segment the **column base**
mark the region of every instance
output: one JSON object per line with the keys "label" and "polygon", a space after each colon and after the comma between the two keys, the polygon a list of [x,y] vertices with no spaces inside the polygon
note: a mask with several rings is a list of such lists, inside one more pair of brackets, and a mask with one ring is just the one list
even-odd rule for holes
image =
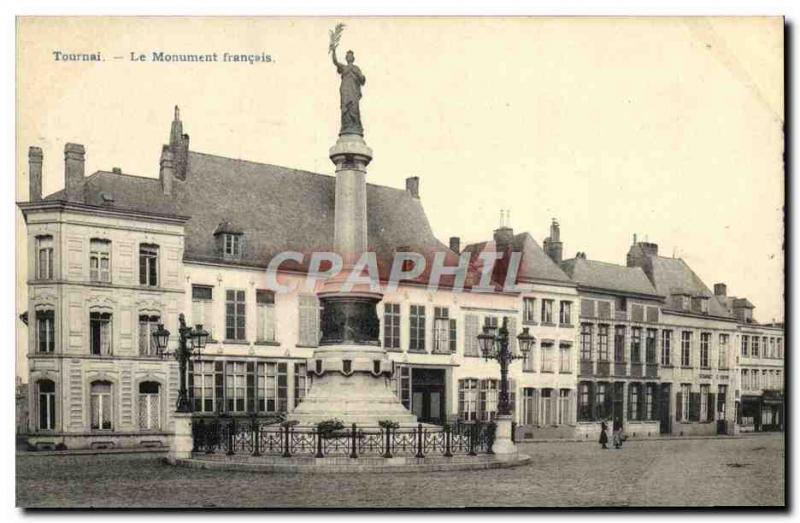
{"label": "column base", "polygon": [[497,457],[516,455],[519,451],[511,439],[512,421],[511,415],[500,415],[495,419],[496,427],[495,438],[492,447],[492,451]]}
{"label": "column base", "polygon": [[172,463],[179,459],[187,459],[191,458],[193,446],[192,421],[193,418],[192,413],[174,412],[173,416],[175,429],[167,459]]}

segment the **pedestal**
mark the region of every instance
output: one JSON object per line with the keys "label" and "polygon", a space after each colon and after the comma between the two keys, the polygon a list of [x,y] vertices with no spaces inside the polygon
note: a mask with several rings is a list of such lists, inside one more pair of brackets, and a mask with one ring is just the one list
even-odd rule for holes
{"label": "pedestal", "polygon": [[492,450],[495,455],[499,457],[516,455],[518,451],[515,445],[512,441],[512,415],[498,415],[495,421],[496,425],[496,429],[495,438],[492,446]]}
{"label": "pedestal", "polygon": [[173,415],[175,429],[168,455],[168,461],[172,463],[179,459],[187,459],[191,458],[193,446],[192,423],[192,413],[175,412]]}

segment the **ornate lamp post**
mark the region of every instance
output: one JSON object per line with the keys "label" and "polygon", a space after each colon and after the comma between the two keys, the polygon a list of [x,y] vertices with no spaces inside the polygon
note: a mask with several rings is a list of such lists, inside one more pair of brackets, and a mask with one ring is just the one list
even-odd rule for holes
{"label": "ornate lamp post", "polygon": [[[179,316],[179,345],[173,354],[179,363],[180,383],[176,411],[180,413],[189,413],[193,411],[188,398],[187,383],[187,371],[188,361],[193,357],[198,357],[205,346],[209,333],[203,329],[202,324],[198,324],[194,328],[187,326],[183,312]],[[163,324],[158,324],[158,328],[152,334],[159,354],[163,357],[169,354],[167,348],[170,332],[164,328]]]}
{"label": "ornate lamp post", "polygon": [[511,412],[509,399],[508,366],[513,360],[527,358],[532,344],[535,340],[526,326],[517,337],[519,345],[520,355],[513,354],[509,348],[508,318],[504,316],[502,325],[495,336],[493,328],[485,326],[482,333],[478,337],[483,357],[486,361],[493,360],[499,362],[501,374],[497,422],[497,430],[495,440],[492,449],[495,454],[512,454],[517,452],[511,438]]}

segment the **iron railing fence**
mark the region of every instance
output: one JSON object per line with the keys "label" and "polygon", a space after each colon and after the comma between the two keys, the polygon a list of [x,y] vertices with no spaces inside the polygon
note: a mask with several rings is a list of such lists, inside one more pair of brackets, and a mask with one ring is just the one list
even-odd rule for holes
{"label": "iron railing fence", "polygon": [[404,456],[419,458],[433,456],[450,457],[460,455],[490,454],[495,435],[495,423],[457,423],[434,427],[420,425],[416,427],[402,428],[392,428],[358,427],[355,423],[348,428],[332,431],[321,431],[315,428],[301,428],[291,424],[270,422],[257,418],[229,418],[219,417],[193,420],[193,453],[223,453],[227,455],[248,454],[252,456],[313,457],[342,457],[357,458],[363,456],[391,458]]}

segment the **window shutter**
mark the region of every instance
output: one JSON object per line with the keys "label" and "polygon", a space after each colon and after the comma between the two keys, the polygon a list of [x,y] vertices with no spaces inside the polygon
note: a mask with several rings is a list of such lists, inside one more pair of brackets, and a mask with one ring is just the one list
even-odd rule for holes
{"label": "window shutter", "polygon": [[595,388],[596,384],[593,382],[588,382],[589,399],[590,419],[593,420],[597,419],[597,406],[595,402]]}
{"label": "window shutter", "polygon": [[451,353],[457,353],[457,325],[456,320],[457,319],[453,318],[449,320],[449,340],[450,346],[449,348]]}
{"label": "window shutter", "polygon": [[465,356],[479,356],[478,340],[477,337],[479,334],[479,319],[477,315],[473,314],[467,314],[465,317],[465,329],[464,352]]}
{"label": "window shutter", "polygon": [[612,393],[609,386],[607,384],[606,389],[606,393],[604,399],[604,416],[608,418],[613,409],[613,402]]}
{"label": "window shutter", "polygon": [[319,334],[318,321],[319,317],[318,304],[316,296],[305,295],[299,297],[299,341],[300,345],[311,346],[317,346],[319,341]]}
{"label": "window shutter", "polygon": [[250,361],[246,365],[246,375],[247,397],[247,407],[246,405],[247,412],[255,412],[256,408],[255,409],[256,402],[255,402],[257,391],[256,385],[255,362]]}
{"label": "window shutter", "polygon": [[676,394],[676,420],[678,421],[682,420],[682,404],[683,406],[682,397],[684,396],[680,392]]}
{"label": "window shutter", "polygon": [[514,317],[509,317],[507,326],[509,339],[509,349],[512,355],[517,355],[517,343],[516,318]]}
{"label": "window shutter", "polygon": [[482,420],[487,419],[486,406],[486,394],[487,380],[482,378],[479,382],[479,394],[478,415],[478,419]]}
{"label": "window shutter", "polygon": [[714,421],[715,417],[715,411],[717,407],[715,400],[715,394],[709,392],[707,402],[707,421]]}
{"label": "window shutter", "polygon": [[689,421],[699,421],[699,412],[700,408],[699,393],[690,393],[689,398]]}
{"label": "window shutter", "polygon": [[639,394],[638,409],[638,419],[641,421],[645,420],[646,406],[646,400],[644,388],[642,385],[637,385]]}
{"label": "window shutter", "polygon": [[509,400],[510,414],[512,415],[512,419],[516,412],[516,381],[513,379],[509,379]]}

